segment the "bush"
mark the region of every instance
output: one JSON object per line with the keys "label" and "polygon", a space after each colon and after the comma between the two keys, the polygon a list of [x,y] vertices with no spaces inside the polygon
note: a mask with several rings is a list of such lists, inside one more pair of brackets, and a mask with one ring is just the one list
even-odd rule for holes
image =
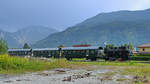
{"label": "bush", "polygon": [[68,62],[66,60],[62,59],[55,60],[51,61],[46,61],[37,59],[29,58],[13,57],[10,56],[6,54],[4,55],[0,55],[0,73],[20,73],[29,71],[33,72],[31,71],[38,71],[50,69],[57,68],[68,67]]}
{"label": "bush", "polygon": [[150,58],[150,54],[139,54],[137,55],[135,56],[149,56]]}
{"label": "bush", "polygon": [[8,49],[8,45],[4,40],[0,40],[0,54],[6,54]]}
{"label": "bush", "polygon": [[150,60],[150,56],[133,56],[132,55],[131,60],[142,61],[149,61]]}

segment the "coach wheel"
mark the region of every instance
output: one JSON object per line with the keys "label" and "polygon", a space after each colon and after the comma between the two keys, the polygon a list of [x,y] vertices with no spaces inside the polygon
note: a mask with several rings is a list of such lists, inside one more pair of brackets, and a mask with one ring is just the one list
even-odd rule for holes
{"label": "coach wheel", "polygon": [[91,61],[96,61],[98,59],[96,58],[92,58]]}
{"label": "coach wheel", "polygon": [[65,58],[69,61],[73,59],[71,58]]}

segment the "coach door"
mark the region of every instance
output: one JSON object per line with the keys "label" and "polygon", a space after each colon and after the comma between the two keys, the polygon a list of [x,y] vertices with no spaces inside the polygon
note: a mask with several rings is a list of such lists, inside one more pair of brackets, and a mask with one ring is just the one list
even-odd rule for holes
{"label": "coach door", "polygon": [[97,55],[98,57],[102,57],[103,52],[103,48],[101,47],[99,47]]}
{"label": "coach door", "polygon": [[89,58],[89,50],[86,50],[86,58]]}

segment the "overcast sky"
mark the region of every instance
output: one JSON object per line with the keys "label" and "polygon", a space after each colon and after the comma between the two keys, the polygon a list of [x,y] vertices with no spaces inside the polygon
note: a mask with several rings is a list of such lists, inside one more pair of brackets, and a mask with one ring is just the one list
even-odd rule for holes
{"label": "overcast sky", "polygon": [[[17,27],[19,25],[29,26],[32,25],[43,25],[62,30],[70,26],[72,26],[85,20],[86,19],[96,15],[103,12],[107,12],[123,10],[141,10],[150,8],[150,0],[0,0],[0,25],[16,26],[16,28],[14,26],[14,31]],[[13,28],[11,29],[12,31],[13,29]]]}

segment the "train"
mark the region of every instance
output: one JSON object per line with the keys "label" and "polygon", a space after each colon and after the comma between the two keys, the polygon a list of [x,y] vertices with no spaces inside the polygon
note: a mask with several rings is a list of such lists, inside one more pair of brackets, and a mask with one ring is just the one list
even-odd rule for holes
{"label": "train", "polygon": [[92,46],[88,47],[71,47],[55,48],[45,48],[29,49],[8,49],[8,54],[11,56],[24,56],[22,57],[26,56],[37,57],[54,58],[66,58],[68,60],[72,60],[74,58],[86,58],[86,60],[96,61],[97,59],[102,58],[100,59],[111,60],[115,60],[119,59],[124,60],[129,60],[129,59],[131,55],[130,50],[124,47],[124,48],[119,47],[114,49],[104,49],[103,47],[97,46]]}

